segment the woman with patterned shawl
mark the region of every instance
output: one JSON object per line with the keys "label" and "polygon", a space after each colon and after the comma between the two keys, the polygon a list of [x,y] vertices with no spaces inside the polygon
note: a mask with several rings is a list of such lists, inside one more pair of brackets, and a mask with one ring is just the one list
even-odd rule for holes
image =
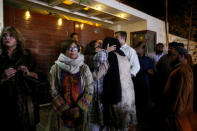
{"label": "woman with patterned shawl", "polygon": [[60,54],[54,65],[51,67],[50,74],[50,79],[52,98],[53,96],[52,105],[54,110],[57,115],[57,118],[56,125],[54,128],[58,127],[60,131],[81,131],[85,130],[87,115],[87,113],[88,107],[92,99],[93,89],[93,80],[91,72],[89,68],[84,62],[84,57],[83,55],[79,53],[79,46],[78,46],[76,41],[72,40],[66,40],[62,45],[62,49]]}

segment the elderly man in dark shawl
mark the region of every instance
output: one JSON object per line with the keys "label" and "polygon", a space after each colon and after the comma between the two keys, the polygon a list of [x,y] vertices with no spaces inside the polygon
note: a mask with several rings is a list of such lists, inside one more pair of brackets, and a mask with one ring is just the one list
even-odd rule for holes
{"label": "elderly man in dark shawl", "polygon": [[154,84],[152,88],[153,92],[153,99],[155,103],[157,108],[160,108],[161,101],[162,97],[161,97],[166,83],[170,72],[171,72],[172,68],[173,68],[171,64],[170,63],[171,50],[177,47],[178,45],[178,43],[176,42],[171,42],[170,44],[169,42],[168,49],[168,54],[163,55],[160,59],[156,65],[156,71],[154,75],[154,80],[156,81],[152,84]]}
{"label": "elderly man in dark shawl", "polygon": [[193,83],[193,73],[191,68],[187,63],[187,59],[188,53],[186,49],[182,47],[178,47],[172,50],[171,60],[171,64],[174,68],[170,74],[167,81],[166,85],[164,89],[164,108],[163,106],[164,111],[165,121],[167,125],[167,130],[170,131],[192,131],[196,130],[195,124],[194,123],[196,115],[193,111],[193,94],[194,90]]}

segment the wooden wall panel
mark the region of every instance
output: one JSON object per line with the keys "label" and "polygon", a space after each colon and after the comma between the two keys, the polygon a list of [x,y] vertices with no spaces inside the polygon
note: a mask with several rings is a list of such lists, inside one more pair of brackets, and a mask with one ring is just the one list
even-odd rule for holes
{"label": "wooden wall panel", "polygon": [[93,26],[86,24],[84,24],[84,28],[81,30],[80,28],[76,29],[75,28],[76,32],[78,32],[80,35],[80,41],[83,46],[87,45],[90,41],[94,40],[99,39],[103,40],[105,37],[113,37],[114,35],[114,31],[112,30],[107,29],[100,27]]}
{"label": "wooden wall panel", "polygon": [[[60,26],[57,25],[58,17],[47,15],[40,14],[35,12],[30,12],[31,16],[29,20],[25,20],[25,14],[26,10],[15,8],[5,5],[4,6],[4,22],[5,26],[13,26],[20,30],[24,38],[26,43],[25,47],[30,49],[32,52],[36,60],[37,64],[37,70],[46,73],[50,72],[49,71],[51,66],[57,58],[59,54],[61,44],[64,40],[69,39],[71,33],[75,32],[79,33],[81,43],[85,46],[87,44],[92,40],[97,39],[102,39],[106,36],[113,36],[113,32],[112,30],[104,29],[100,27],[97,27],[84,24],[84,29],[82,30],[79,28],[75,28],[75,23],[77,22],[70,21],[63,19],[63,24]],[[95,29],[97,29],[100,31],[98,34],[94,33]]]}
{"label": "wooden wall panel", "polygon": [[63,20],[63,22],[62,26],[57,26],[58,17],[50,16],[45,15],[33,12],[30,12],[31,16],[29,20],[25,20],[25,10],[14,8],[8,6],[4,6],[4,20],[5,26],[9,26],[10,25],[15,27],[19,29],[21,32],[24,38],[26,43],[25,47],[30,49],[32,52],[37,62],[37,70],[47,73],[49,72],[51,66],[57,58],[58,57],[61,43],[66,39],[68,39],[70,34],[74,31],[73,27],[74,23],[71,21]]}

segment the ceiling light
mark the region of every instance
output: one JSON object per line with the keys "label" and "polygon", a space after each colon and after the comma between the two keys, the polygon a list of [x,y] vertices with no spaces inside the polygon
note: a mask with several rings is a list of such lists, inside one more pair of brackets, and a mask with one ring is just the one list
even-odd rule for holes
{"label": "ceiling light", "polygon": [[98,27],[99,26],[101,26],[101,24],[96,23],[95,25]]}
{"label": "ceiling light", "polygon": [[79,28],[79,24],[76,24],[75,27],[78,28]]}
{"label": "ceiling light", "polygon": [[81,31],[82,30],[84,29],[84,24],[80,24]]}
{"label": "ceiling light", "polygon": [[118,17],[125,18],[125,14],[122,13],[118,15],[120,16]]}
{"label": "ceiling light", "polygon": [[89,9],[88,7],[86,7],[82,9],[86,10],[90,10]]}
{"label": "ceiling light", "polygon": [[97,5],[95,8],[95,9],[100,11],[101,9],[102,11],[102,6],[101,5]]}
{"label": "ceiling light", "polygon": [[73,2],[69,0],[64,0],[63,3],[67,5],[69,5],[73,4]]}
{"label": "ceiling light", "polygon": [[58,25],[61,26],[62,24],[62,18],[59,18],[58,21]]}

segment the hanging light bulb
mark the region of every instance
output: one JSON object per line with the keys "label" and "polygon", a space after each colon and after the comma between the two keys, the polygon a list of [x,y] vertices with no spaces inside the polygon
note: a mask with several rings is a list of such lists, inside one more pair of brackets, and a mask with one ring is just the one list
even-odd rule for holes
{"label": "hanging light bulb", "polygon": [[31,16],[30,11],[27,10],[25,13],[25,20],[28,20]]}
{"label": "hanging light bulb", "polygon": [[62,24],[62,18],[59,18],[58,21],[58,25],[61,26]]}
{"label": "hanging light bulb", "polygon": [[82,30],[84,29],[84,24],[80,24],[81,31]]}
{"label": "hanging light bulb", "polygon": [[75,27],[78,28],[79,28],[79,24],[76,24]]}
{"label": "hanging light bulb", "polygon": [[84,7],[86,8],[82,8],[87,11],[88,10],[90,9],[88,7]]}

